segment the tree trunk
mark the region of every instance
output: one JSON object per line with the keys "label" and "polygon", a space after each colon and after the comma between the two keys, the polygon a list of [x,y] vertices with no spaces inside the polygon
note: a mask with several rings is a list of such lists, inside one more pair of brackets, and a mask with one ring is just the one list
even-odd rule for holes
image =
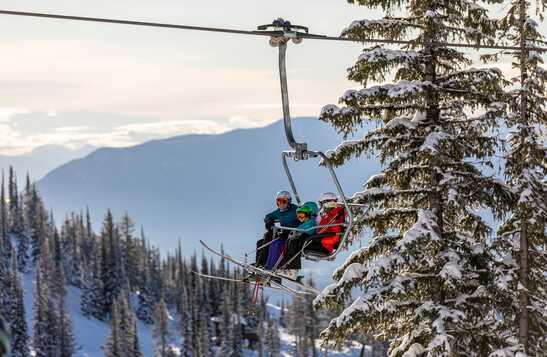
{"label": "tree trunk", "polygon": [[[521,218],[520,236],[519,271],[521,287],[519,289],[519,339],[527,355],[529,350],[528,343],[529,336],[528,295],[528,247],[527,220],[526,213]],[[526,45],[525,36],[525,23],[527,7],[526,0],[519,0],[519,32],[521,52],[520,53],[521,98],[520,107],[520,123],[525,126],[528,122],[527,111],[527,90],[525,89],[527,77],[527,69],[528,51],[525,50]]]}
{"label": "tree trunk", "polygon": [[[440,236],[443,229],[443,224],[442,209],[440,193],[436,190],[440,180],[436,168],[431,166],[430,173],[430,184],[431,192],[428,198],[428,204],[429,208],[436,216]],[[427,29],[424,34],[425,51],[430,58],[425,65],[425,73],[424,80],[434,84],[437,82],[436,69],[436,60],[435,45],[431,43],[436,40],[432,29]],[[438,92],[431,88],[427,88],[425,99],[427,108],[426,111],[426,118],[429,123],[439,124],[440,116]],[[434,286],[432,299],[436,303],[440,303],[443,299],[442,289],[440,280],[436,279],[433,283]],[[439,163],[434,162],[434,167]],[[434,10],[432,7],[428,10]]]}
{"label": "tree trunk", "polygon": [[519,339],[521,344],[523,345],[524,350],[528,355],[529,349],[529,325],[528,302],[529,298],[528,293],[528,247],[527,224],[525,219],[521,222],[520,237],[520,242],[519,263],[520,269],[519,273],[520,277],[519,300]]}

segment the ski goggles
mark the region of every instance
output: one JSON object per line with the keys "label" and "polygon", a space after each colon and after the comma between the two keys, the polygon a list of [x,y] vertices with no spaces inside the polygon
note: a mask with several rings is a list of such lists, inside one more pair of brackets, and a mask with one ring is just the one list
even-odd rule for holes
{"label": "ski goggles", "polygon": [[308,217],[308,214],[304,213],[298,213],[297,216],[298,219],[304,219]]}
{"label": "ski goggles", "polygon": [[277,203],[286,204],[290,201],[289,200],[285,198],[277,198],[276,201]]}
{"label": "ski goggles", "polygon": [[336,208],[337,204],[337,202],[335,201],[324,201],[320,203],[322,208],[327,209],[331,209]]}

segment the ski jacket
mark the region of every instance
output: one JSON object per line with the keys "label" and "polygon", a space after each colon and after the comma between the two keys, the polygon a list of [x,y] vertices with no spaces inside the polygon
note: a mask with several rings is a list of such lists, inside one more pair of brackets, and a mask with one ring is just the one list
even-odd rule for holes
{"label": "ski jacket", "polygon": [[315,234],[315,229],[309,229],[314,227],[318,224],[317,223],[314,218],[311,218],[306,221],[299,224],[298,229],[306,230],[305,232],[301,232],[301,234],[306,234],[309,236],[311,236]]}
{"label": "ski jacket", "polygon": [[279,208],[267,214],[264,219],[265,222],[272,221],[280,222],[281,226],[294,228],[298,226],[299,222],[296,215],[297,205],[290,203],[286,210],[282,211]]}
{"label": "ski jacket", "polygon": [[[344,226],[333,226],[331,227],[317,228],[317,234],[321,234],[332,233],[332,235],[329,235],[321,239],[322,244],[331,254],[335,249],[340,241]],[[323,212],[319,225],[324,225],[339,224],[344,223],[346,213],[345,208],[341,206],[336,207],[328,212]]]}

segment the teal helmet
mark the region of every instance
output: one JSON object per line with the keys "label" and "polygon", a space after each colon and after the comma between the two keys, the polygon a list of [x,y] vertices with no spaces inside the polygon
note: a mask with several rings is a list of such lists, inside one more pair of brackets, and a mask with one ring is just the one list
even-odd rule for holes
{"label": "teal helmet", "polygon": [[319,209],[316,203],[311,201],[307,201],[309,202],[305,202],[302,206],[297,209],[297,213],[305,213],[310,217],[316,216],[319,210]]}

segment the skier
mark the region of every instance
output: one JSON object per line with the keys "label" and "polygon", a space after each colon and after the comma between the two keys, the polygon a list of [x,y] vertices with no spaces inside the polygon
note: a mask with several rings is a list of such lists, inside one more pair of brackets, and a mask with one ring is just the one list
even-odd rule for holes
{"label": "skier", "polygon": [[342,225],[345,221],[346,212],[344,207],[338,204],[338,198],[333,192],[326,192],[321,194],[318,200],[321,207],[319,225],[320,226],[334,225],[329,227],[321,227],[317,229],[317,239],[312,239],[309,245],[306,246],[306,250],[308,250],[325,254],[331,254],[339,245],[343,231],[343,227]]}
{"label": "skier", "polygon": [[298,275],[298,270],[301,269],[301,251],[308,238],[315,235],[315,227],[317,224],[316,217],[319,209],[315,202],[307,202],[297,209],[297,218],[300,223],[298,227],[299,231],[294,233],[289,241],[280,265],[281,269],[285,270],[285,274],[297,280],[301,280],[303,277]]}
{"label": "skier", "polygon": [[275,222],[279,222],[282,227],[297,227],[299,223],[296,216],[297,205],[293,204],[290,193],[286,191],[281,191],[276,194],[276,201],[277,209],[267,214],[264,218],[266,232],[261,239],[257,241],[257,248],[255,265],[259,267],[265,267],[269,269],[273,268],[285,246],[285,241],[289,232],[285,231],[280,232],[278,239],[273,242],[273,227]]}
{"label": "skier", "polygon": [[8,355],[10,347],[10,336],[9,329],[6,323],[0,315],[0,357],[5,357]]}

